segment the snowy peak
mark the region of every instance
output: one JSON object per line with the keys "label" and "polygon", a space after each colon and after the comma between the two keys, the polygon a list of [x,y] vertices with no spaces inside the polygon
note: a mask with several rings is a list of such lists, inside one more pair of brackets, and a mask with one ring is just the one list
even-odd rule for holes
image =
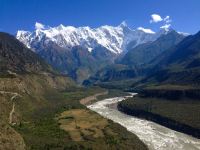
{"label": "snowy peak", "polygon": [[20,30],[22,31],[18,31],[16,37],[18,39],[29,48],[31,48],[28,38],[29,40],[31,33],[32,32],[26,31]]}
{"label": "snowy peak", "polygon": [[124,21],[118,26],[122,28],[128,27],[128,23],[127,25],[126,21]]}
{"label": "snowy peak", "polygon": [[75,46],[81,46],[88,49],[90,52],[94,49],[99,46],[105,47],[105,48],[113,53],[117,54],[121,53],[126,50],[127,46],[130,42],[135,43],[132,47],[134,47],[140,44],[147,42],[156,40],[160,35],[164,33],[156,33],[149,29],[146,29],[141,27],[135,30],[128,27],[127,23],[124,20],[120,25],[115,27],[106,25],[98,28],[82,27],[76,28],[72,26],[68,26],[60,25],[56,27],[47,27],[42,24],[37,22],[35,25],[35,31],[31,32],[27,31],[18,31],[16,37],[28,47],[34,49],[32,50],[37,51],[37,44],[48,44],[49,42],[53,42],[59,46],[63,48],[67,48],[69,49]]}
{"label": "snowy peak", "polygon": [[155,32],[150,29],[146,29],[142,27],[138,27],[137,30],[142,31],[146,33],[153,34],[155,34]]}

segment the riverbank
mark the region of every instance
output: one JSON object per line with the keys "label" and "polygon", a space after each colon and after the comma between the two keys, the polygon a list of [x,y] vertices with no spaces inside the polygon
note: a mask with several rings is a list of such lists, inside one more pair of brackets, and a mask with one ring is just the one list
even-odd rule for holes
{"label": "riverbank", "polygon": [[87,105],[93,103],[91,102],[97,100],[98,95],[99,96],[106,95],[108,94],[108,91],[106,91],[104,92],[98,93],[94,95],[86,97],[80,100],[80,103],[83,105]]}
{"label": "riverbank", "polygon": [[[34,111],[26,111],[26,113],[23,113],[23,119],[19,124],[15,124],[13,127],[22,137],[24,139],[27,149],[33,149],[38,150],[45,149],[63,149],[67,150],[78,149],[85,150],[83,149],[103,150],[101,149],[117,150],[115,149],[126,150],[128,149],[133,150],[147,150],[147,146],[136,136],[128,131],[123,127],[109,120],[104,118],[98,114],[86,108],[86,106],[81,104],[79,100],[87,99],[85,100],[91,99],[100,94],[106,92],[106,90],[98,87],[90,87],[86,88],[80,87],[70,87],[65,89],[57,91],[51,90],[45,93],[44,97],[46,101],[46,105],[38,105],[34,109]],[[20,98],[20,101],[16,101],[16,111],[18,107],[19,108],[28,108],[21,105],[17,102],[26,102],[24,96]],[[12,108],[10,106],[9,112]]]}
{"label": "riverbank", "polygon": [[[116,123],[115,123],[88,109],[83,107],[77,107],[72,109],[66,110],[57,115],[55,119],[58,123],[60,128],[66,132],[69,136],[72,142],[78,143],[82,146],[81,149],[89,149],[100,150],[104,149],[117,150],[115,149],[126,150],[128,149],[133,150],[146,150],[148,149],[146,145],[135,135],[127,131],[127,129]],[[83,105],[87,106],[88,105],[95,101],[99,101],[99,97],[109,97],[115,93],[116,91],[106,91],[98,93],[97,93],[87,97],[82,98],[79,102]],[[118,95],[119,93],[115,94]]]}
{"label": "riverbank", "polygon": [[153,122],[141,119],[131,116],[125,114],[119,111],[114,107],[110,107],[112,104],[112,106],[119,102],[124,100],[124,97],[115,97],[113,98],[105,99],[88,106],[87,107],[92,110],[98,113],[102,116],[111,120],[117,123],[118,123],[127,129],[127,130],[136,135],[147,145],[149,149],[154,150],[199,150],[200,148],[200,143],[199,139],[194,138],[185,134],[181,133],[175,131],[160,125]]}
{"label": "riverbank", "polygon": [[177,131],[185,133],[193,136],[197,138],[200,138],[200,118],[199,120],[200,112],[200,102],[195,100],[196,101],[185,99],[176,101],[174,100],[172,101],[164,99],[158,98],[145,98],[138,96],[136,96],[136,97],[128,99],[128,100],[120,102],[118,105],[118,109],[123,112],[129,115],[131,115],[148,120],[152,121]]}

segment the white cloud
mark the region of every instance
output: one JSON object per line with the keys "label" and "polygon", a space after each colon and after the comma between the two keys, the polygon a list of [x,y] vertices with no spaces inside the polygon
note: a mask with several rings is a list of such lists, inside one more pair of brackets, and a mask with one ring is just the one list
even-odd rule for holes
{"label": "white cloud", "polygon": [[182,35],[187,36],[192,35],[189,33],[183,32],[179,32],[178,30],[178,33]]}
{"label": "white cloud", "polygon": [[169,23],[173,21],[170,19],[170,16],[166,16],[163,20],[166,22],[164,23]]}
{"label": "white cloud", "polygon": [[157,14],[152,14],[151,17],[150,23],[155,23],[163,21],[163,20],[161,16]]}
{"label": "white cloud", "polygon": [[44,25],[38,22],[36,22],[35,25],[35,29],[44,29],[46,27]]}
{"label": "white cloud", "polygon": [[171,20],[170,16],[166,15],[168,16],[163,17],[158,14],[152,14],[151,17],[150,23],[156,23],[161,22],[163,25],[159,28],[164,29],[167,31],[169,31],[169,30],[171,26],[172,18]]}
{"label": "white cloud", "polygon": [[146,33],[154,34],[155,32],[150,29],[146,29],[142,27],[138,27],[137,29],[142,31]]}
{"label": "white cloud", "polygon": [[169,29],[171,26],[171,24],[166,24],[160,27],[162,29],[166,29],[164,30],[169,31]]}
{"label": "white cloud", "polygon": [[170,17],[171,16],[167,16],[163,18],[159,15],[157,14],[152,14],[151,17],[150,23],[166,22],[164,23],[168,24],[171,22],[172,22],[172,21]]}
{"label": "white cloud", "polygon": [[166,16],[163,20],[163,21],[165,24],[159,28],[164,29],[167,31],[169,31],[169,29],[171,26],[171,24],[169,24],[173,21],[170,19],[170,16]]}

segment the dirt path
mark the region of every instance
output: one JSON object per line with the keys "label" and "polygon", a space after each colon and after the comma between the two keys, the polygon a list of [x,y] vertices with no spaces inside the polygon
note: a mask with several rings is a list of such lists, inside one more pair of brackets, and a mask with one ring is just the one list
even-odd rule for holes
{"label": "dirt path", "polygon": [[14,103],[15,98],[19,96],[20,97],[22,96],[15,92],[12,92],[0,91],[0,94],[9,94],[13,95],[10,99],[12,103],[12,109],[9,114],[9,124],[13,124],[13,115],[15,112],[15,101]]}
{"label": "dirt path", "polygon": [[99,96],[108,94],[108,91],[104,91],[106,92],[98,93],[97,94],[81,99],[80,102],[81,104],[86,105],[91,104],[91,101],[97,100],[98,95]]}
{"label": "dirt path", "polygon": [[9,124],[12,124],[13,122],[13,115],[15,112],[15,103],[13,101],[12,109],[9,115]]}

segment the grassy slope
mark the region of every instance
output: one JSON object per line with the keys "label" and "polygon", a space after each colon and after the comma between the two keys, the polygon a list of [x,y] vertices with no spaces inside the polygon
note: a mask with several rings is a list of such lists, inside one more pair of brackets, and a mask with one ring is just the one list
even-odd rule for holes
{"label": "grassy slope", "polygon": [[[22,75],[16,74],[11,76],[5,75],[7,76],[1,76],[0,81],[0,107],[1,109],[0,113],[1,117],[0,128],[0,143],[2,143],[0,149],[20,149],[20,150],[25,148],[25,144],[23,139],[21,135],[12,128],[22,124],[20,123],[27,121],[29,114],[42,107],[50,103],[44,97],[44,93],[48,90],[56,91],[56,88],[58,91],[58,84],[60,90],[68,86],[72,86],[73,82],[69,78],[61,76],[48,75],[38,74],[30,74]],[[15,104],[15,108],[12,117],[12,124],[9,124],[9,119],[10,113],[13,107]],[[18,96],[13,99],[11,98],[15,95],[12,93],[17,93],[21,96]]]}
{"label": "grassy slope", "polygon": [[[48,149],[48,148],[68,149],[117,149],[118,146],[121,149],[146,149],[142,142],[140,142],[138,138],[127,131],[122,127],[112,122],[108,121],[108,123],[104,129],[102,129],[102,132],[105,132],[103,137],[91,138],[87,138],[87,140],[79,141],[73,141],[73,138],[69,135],[73,132],[62,131],[59,127],[59,122],[54,118],[64,111],[72,111],[78,109],[83,110],[87,109],[78,102],[82,98],[101,91],[103,90],[98,88],[86,89],[81,89],[73,88],[75,89],[70,89],[62,92],[58,94],[52,93],[47,94],[47,99],[54,101],[55,98],[58,101],[63,101],[63,103],[56,106],[54,104],[53,108],[49,109],[49,107],[40,109],[29,115],[30,116],[28,124],[27,122],[22,123],[16,128],[23,136],[30,149]],[[85,122],[92,123],[97,121],[95,120],[87,120],[86,118]],[[97,114],[89,112],[93,115],[101,118],[99,119],[104,119]]]}
{"label": "grassy slope", "polygon": [[[0,95],[5,99],[0,101],[1,108],[5,109],[0,113],[3,118],[4,124],[1,123],[1,133],[8,131],[8,127],[12,130],[14,134],[7,135],[7,132],[2,135],[5,137],[0,136],[0,140],[4,142],[3,149],[5,149],[5,144],[11,149],[15,147],[21,150],[20,146],[16,147],[16,143],[21,143],[22,148],[26,143],[26,149],[97,149],[136,149],[146,149],[146,146],[134,135],[130,133],[124,128],[119,125],[107,120],[106,127],[100,130],[103,132],[104,137],[91,138],[81,141],[73,141],[69,132],[62,130],[59,125],[59,121],[54,118],[58,117],[63,111],[72,111],[76,109],[85,110],[89,111],[91,115],[98,116],[100,120],[104,119],[97,114],[91,112],[78,102],[79,100],[84,97],[98,93],[103,91],[103,89],[97,87],[87,88],[79,88],[75,87],[72,81],[66,77],[47,75],[41,75],[31,74],[27,75],[20,75],[12,78],[6,77],[0,78],[1,85],[0,86],[0,90],[16,92],[22,96],[15,99],[15,106],[14,121],[16,124],[10,127],[8,123],[9,112],[12,110],[12,102],[10,101],[11,95]],[[89,120],[95,122],[97,120]],[[2,139],[8,139],[6,141]]]}

